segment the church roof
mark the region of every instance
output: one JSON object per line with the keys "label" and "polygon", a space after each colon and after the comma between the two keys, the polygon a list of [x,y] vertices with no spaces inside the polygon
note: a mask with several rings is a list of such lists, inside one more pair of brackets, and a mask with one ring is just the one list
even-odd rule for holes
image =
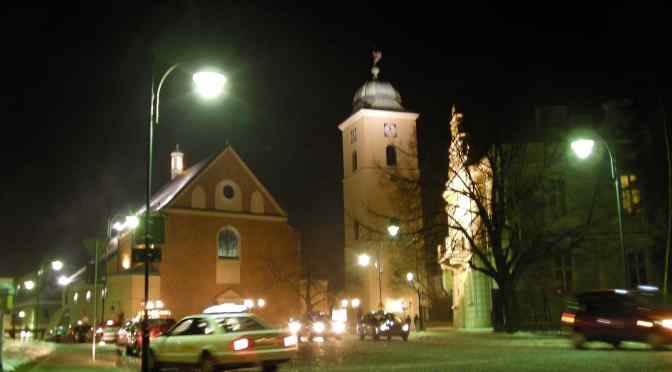
{"label": "church roof", "polygon": [[[160,210],[167,205],[187,186],[217,157],[218,153],[216,153],[209,156],[192,166],[188,168],[181,174],[165,185],[153,195],[150,200],[150,208],[153,213]],[[146,206],[143,206],[138,212],[139,215],[145,212]],[[220,152],[226,151],[226,147],[225,149]]]}

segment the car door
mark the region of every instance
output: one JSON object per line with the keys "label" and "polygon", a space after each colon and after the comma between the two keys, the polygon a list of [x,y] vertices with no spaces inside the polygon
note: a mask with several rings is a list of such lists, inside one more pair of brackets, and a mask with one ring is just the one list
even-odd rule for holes
{"label": "car door", "polygon": [[160,362],[179,363],[183,355],[182,345],[185,339],[188,335],[194,321],[194,318],[186,318],[177,323],[166,335],[158,338],[156,344],[153,348],[157,357]]}
{"label": "car door", "polygon": [[180,340],[181,342],[180,347],[176,354],[180,363],[189,364],[194,364],[199,362],[202,350],[210,350],[209,344],[212,337],[213,328],[207,318],[196,317],[198,318],[193,318],[193,321],[189,329]]}

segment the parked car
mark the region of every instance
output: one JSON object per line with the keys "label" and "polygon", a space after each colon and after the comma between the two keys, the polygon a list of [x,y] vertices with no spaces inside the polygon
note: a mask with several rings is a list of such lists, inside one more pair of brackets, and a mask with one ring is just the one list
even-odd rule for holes
{"label": "parked car", "polygon": [[73,342],[77,343],[92,342],[92,328],[90,324],[84,323],[78,323],[70,328],[67,336],[67,340]]}
{"label": "parked car", "polygon": [[592,291],[580,294],[570,302],[568,308],[561,314],[561,322],[571,329],[571,340],[574,346],[579,349],[584,348],[586,343],[592,341],[600,341],[609,343],[618,348],[622,341],[636,341],[649,343],[654,349],[660,349],[672,343],[672,309],[657,292],[639,290],[635,291],[615,289],[611,290]]}
{"label": "parked car", "polygon": [[367,313],[359,319],[356,330],[360,340],[364,340],[366,336],[369,336],[375,340],[379,340],[382,336],[390,340],[394,336],[399,336],[405,341],[407,341],[410,331],[410,324],[401,320],[398,316],[392,313],[386,313],[382,311]]}
{"label": "parked car", "polygon": [[96,342],[102,342],[106,344],[116,344],[117,340],[118,332],[120,328],[119,323],[112,320],[108,320],[105,322],[101,323],[100,322],[96,328]]}
{"label": "parked car", "polygon": [[265,371],[276,371],[279,365],[288,361],[295,356],[297,349],[297,336],[281,330],[269,327],[244,307],[218,305],[207,309],[204,313],[188,316],[180,320],[165,334],[154,339],[150,345],[149,364],[151,370],[155,371],[168,366],[186,365],[199,366],[202,371],[244,368],[259,366]]}
{"label": "parked car", "polygon": [[[130,327],[127,352],[128,355],[139,355],[142,349],[142,340],[143,338],[142,321],[134,321]],[[174,318],[161,318],[157,319],[148,319],[148,329],[150,338],[158,337],[168,331],[176,322]]]}
{"label": "parked car", "polygon": [[117,352],[119,355],[124,354],[131,356],[132,352],[130,348],[131,342],[130,342],[132,335],[132,330],[134,326],[134,320],[128,320],[121,325],[117,333],[116,346]]}

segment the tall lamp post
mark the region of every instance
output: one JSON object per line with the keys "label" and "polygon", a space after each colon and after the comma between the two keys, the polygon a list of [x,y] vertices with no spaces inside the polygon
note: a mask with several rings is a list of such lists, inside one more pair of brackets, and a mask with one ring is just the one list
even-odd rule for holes
{"label": "tall lamp post", "polygon": [[[606,149],[610,162],[611,177],[614,184],[616,196],[616,204],[618,220],[619,234],[619,240],[622,257],[623,267],[623,277],[624,289],[628,286],[625,249],[624,244],[623,230],[622,213],[621,196],[620,181],[617,175],[614,156],[607,142],[599,135],[595,134],[595,136],[602,146]],[[593,139],[584,138],[580,138],[571,142],[571,147],[578,158],[585,159],[590,156],[593,150],[595,142]]]}
{"label": "tall lamp post", "polygon": [[[149,298],[149,275],[150,255],[148,251],[150,248],[149,225],[149,221],[151,213],[151,184],[153,152],[153,143],[154,127],[159,125],[159,111],[160,95],[161,89],[167,77],[182,64],[179,63],[172,66],[166,70],[159,81],[158,86],[155,86],[154,74],[152,72],[150,118],[148,137],[148,145],[146,197],[144,228],[144,244],[145,254],[143,255],[144,267],[144,304],[147,305]],[[205,98],[214,98],[220,95],[223,91],[224,85],[226,82],[226,77],[218,72],[210,71],[201,71],[193,74],[192,78],[198,93]],[[146,307],[143,309],[142,338],[142,361],[141,366],[143,372],[148,372],[148,352],[149,348],[148,313]]]}
{"label": "tall lamp post", "polygon": [[420,282],[416,280],[414,272],[408,272],[406,275],[406,279],[410,286],[415,289],[417,293],[418,303],[418,317],[419,323],[417,326],[419,330],[424,330],[424,317],[422,309],[422,290]]}
{"label": "tall lamp post", "polygon": [[[39,339],[39,323],[40,301],[40,296],[42,289],[44,281],[42,278],[45,273],[45,265],[41,263],[38,269],[36,282],[30,280],[24,281],[24,288],[30,291],[34,289],[36,290],[35,297],[35,309],[33,318],[35,339]],[[55,260],[50,262],[50,269],[55,272],[59,272],[63,267],[63,262],[59,260]]]}
{"label": "tall lamp post", "polygon": [[[373,264],[377,269],[378,282],[379,300],[378,308],[381,310],[384,308],[382,298],[382,279],[383,265],[382,261],[380,257],[380,247],[376,251],[376,258]],[[397,220],[393,218],[388,224],[387,229],[388,234],[390,238],[395,238],[398,234],[400,228]],[[367,254],[360,254],[358,257],[358,265],[364,267],[368,267],[371,263],[371,257]]]}

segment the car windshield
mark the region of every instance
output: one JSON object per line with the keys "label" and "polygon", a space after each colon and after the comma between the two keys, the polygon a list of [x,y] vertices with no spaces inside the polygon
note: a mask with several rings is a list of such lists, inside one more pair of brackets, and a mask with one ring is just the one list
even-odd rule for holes
{"label": "car windshield", "polygon": [[233,332],[237,332],[267,329],[255,319],[251,317],[220,317],[216,319],[218,325],[223,331],[228,333]]}

